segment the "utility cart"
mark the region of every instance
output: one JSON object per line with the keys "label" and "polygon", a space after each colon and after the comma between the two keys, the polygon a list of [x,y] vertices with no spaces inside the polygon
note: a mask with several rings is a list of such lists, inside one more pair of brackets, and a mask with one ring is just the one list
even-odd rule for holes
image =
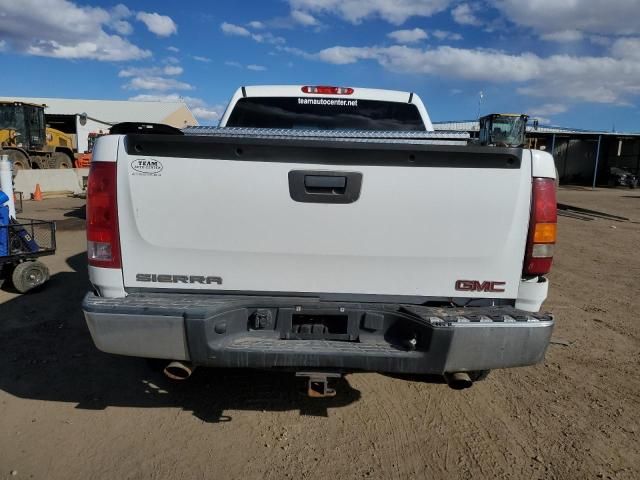
{"label": "utility cart", "polygon": [[49,221],[18,219],[9,221],[0,214],[0,284],[10,277],[16,290],[22,294],[44,284],[50,277],[49,271],[46,265],[37,259],[42,256],[54,254],[56,249],[55,222]]}

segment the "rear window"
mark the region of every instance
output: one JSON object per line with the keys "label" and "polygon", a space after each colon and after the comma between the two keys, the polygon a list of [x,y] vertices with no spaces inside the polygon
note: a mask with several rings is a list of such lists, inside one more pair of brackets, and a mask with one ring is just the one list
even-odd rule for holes
{"label": "rear window", "polygon": [[317,97],[253,97],[240,99],[236,104],[227,122],[228,127],[278,128],[289,129],[364,130],[385,130],[389,131],[408,130],[425,130],[425,125],[416,106],[408,103],[356,99]]}

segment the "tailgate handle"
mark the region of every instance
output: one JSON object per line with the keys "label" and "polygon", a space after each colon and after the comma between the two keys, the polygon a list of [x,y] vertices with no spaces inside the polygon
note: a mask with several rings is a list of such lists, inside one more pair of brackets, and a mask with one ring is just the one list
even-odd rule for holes
{"label": "tailgate handle", "polygon": [[355,202],[359,198],[362,181],[362,173],[358,172],[293,170],[288,173],[290,197],[297,202],[346,204]]}
{"label": "tailgate handle", "polygon": [[[311,192],[313,189],[320,190],[327,190],[324,193],[344,193],[344,189],[346,188],[347,178],[344,176],[306,175],[304,178],[304,183],[307,190]],[[343,192],[333,192],[333,190],[343,190]],[[319,191],[315,193],[322,193],[324,192]]]}

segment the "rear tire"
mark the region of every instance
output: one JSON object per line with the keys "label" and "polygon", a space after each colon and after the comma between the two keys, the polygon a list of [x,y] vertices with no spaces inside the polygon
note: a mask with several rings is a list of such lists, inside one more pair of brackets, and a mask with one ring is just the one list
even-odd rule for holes
{"label": "rear tire", "polygon": [[53,152],[51,159],[51,168],[64,169],[73,168],[73,160],[66,154],[62,152]]}
{"label": "rear tire", "polygon": [[12,167],[14,174],[20,170],[24,170],[31,169],[30,159],[26,154],[19,150],[8,149],[0,151],[0,154],[4,155],[8,155],[9,159],[12,163]]}
{"label": "rear tire", "polygon": [[49,280],[50,276],[48,267],[41,262],[37,261],[27,261],[17,265],[12,274],[12,281],[16,290],[21,293],[25,293],[42,285]]}

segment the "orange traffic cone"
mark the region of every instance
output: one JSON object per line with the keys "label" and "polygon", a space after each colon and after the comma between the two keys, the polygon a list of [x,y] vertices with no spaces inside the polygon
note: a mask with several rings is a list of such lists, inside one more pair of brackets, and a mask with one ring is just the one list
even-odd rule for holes
{"label": "orange traffic cone", "polygon": [[39,183],[37,183],[36,186],[34,193],[32,195],[32,199],[35,201],[42,201],[43,199],[42,193],[41,190]]}

